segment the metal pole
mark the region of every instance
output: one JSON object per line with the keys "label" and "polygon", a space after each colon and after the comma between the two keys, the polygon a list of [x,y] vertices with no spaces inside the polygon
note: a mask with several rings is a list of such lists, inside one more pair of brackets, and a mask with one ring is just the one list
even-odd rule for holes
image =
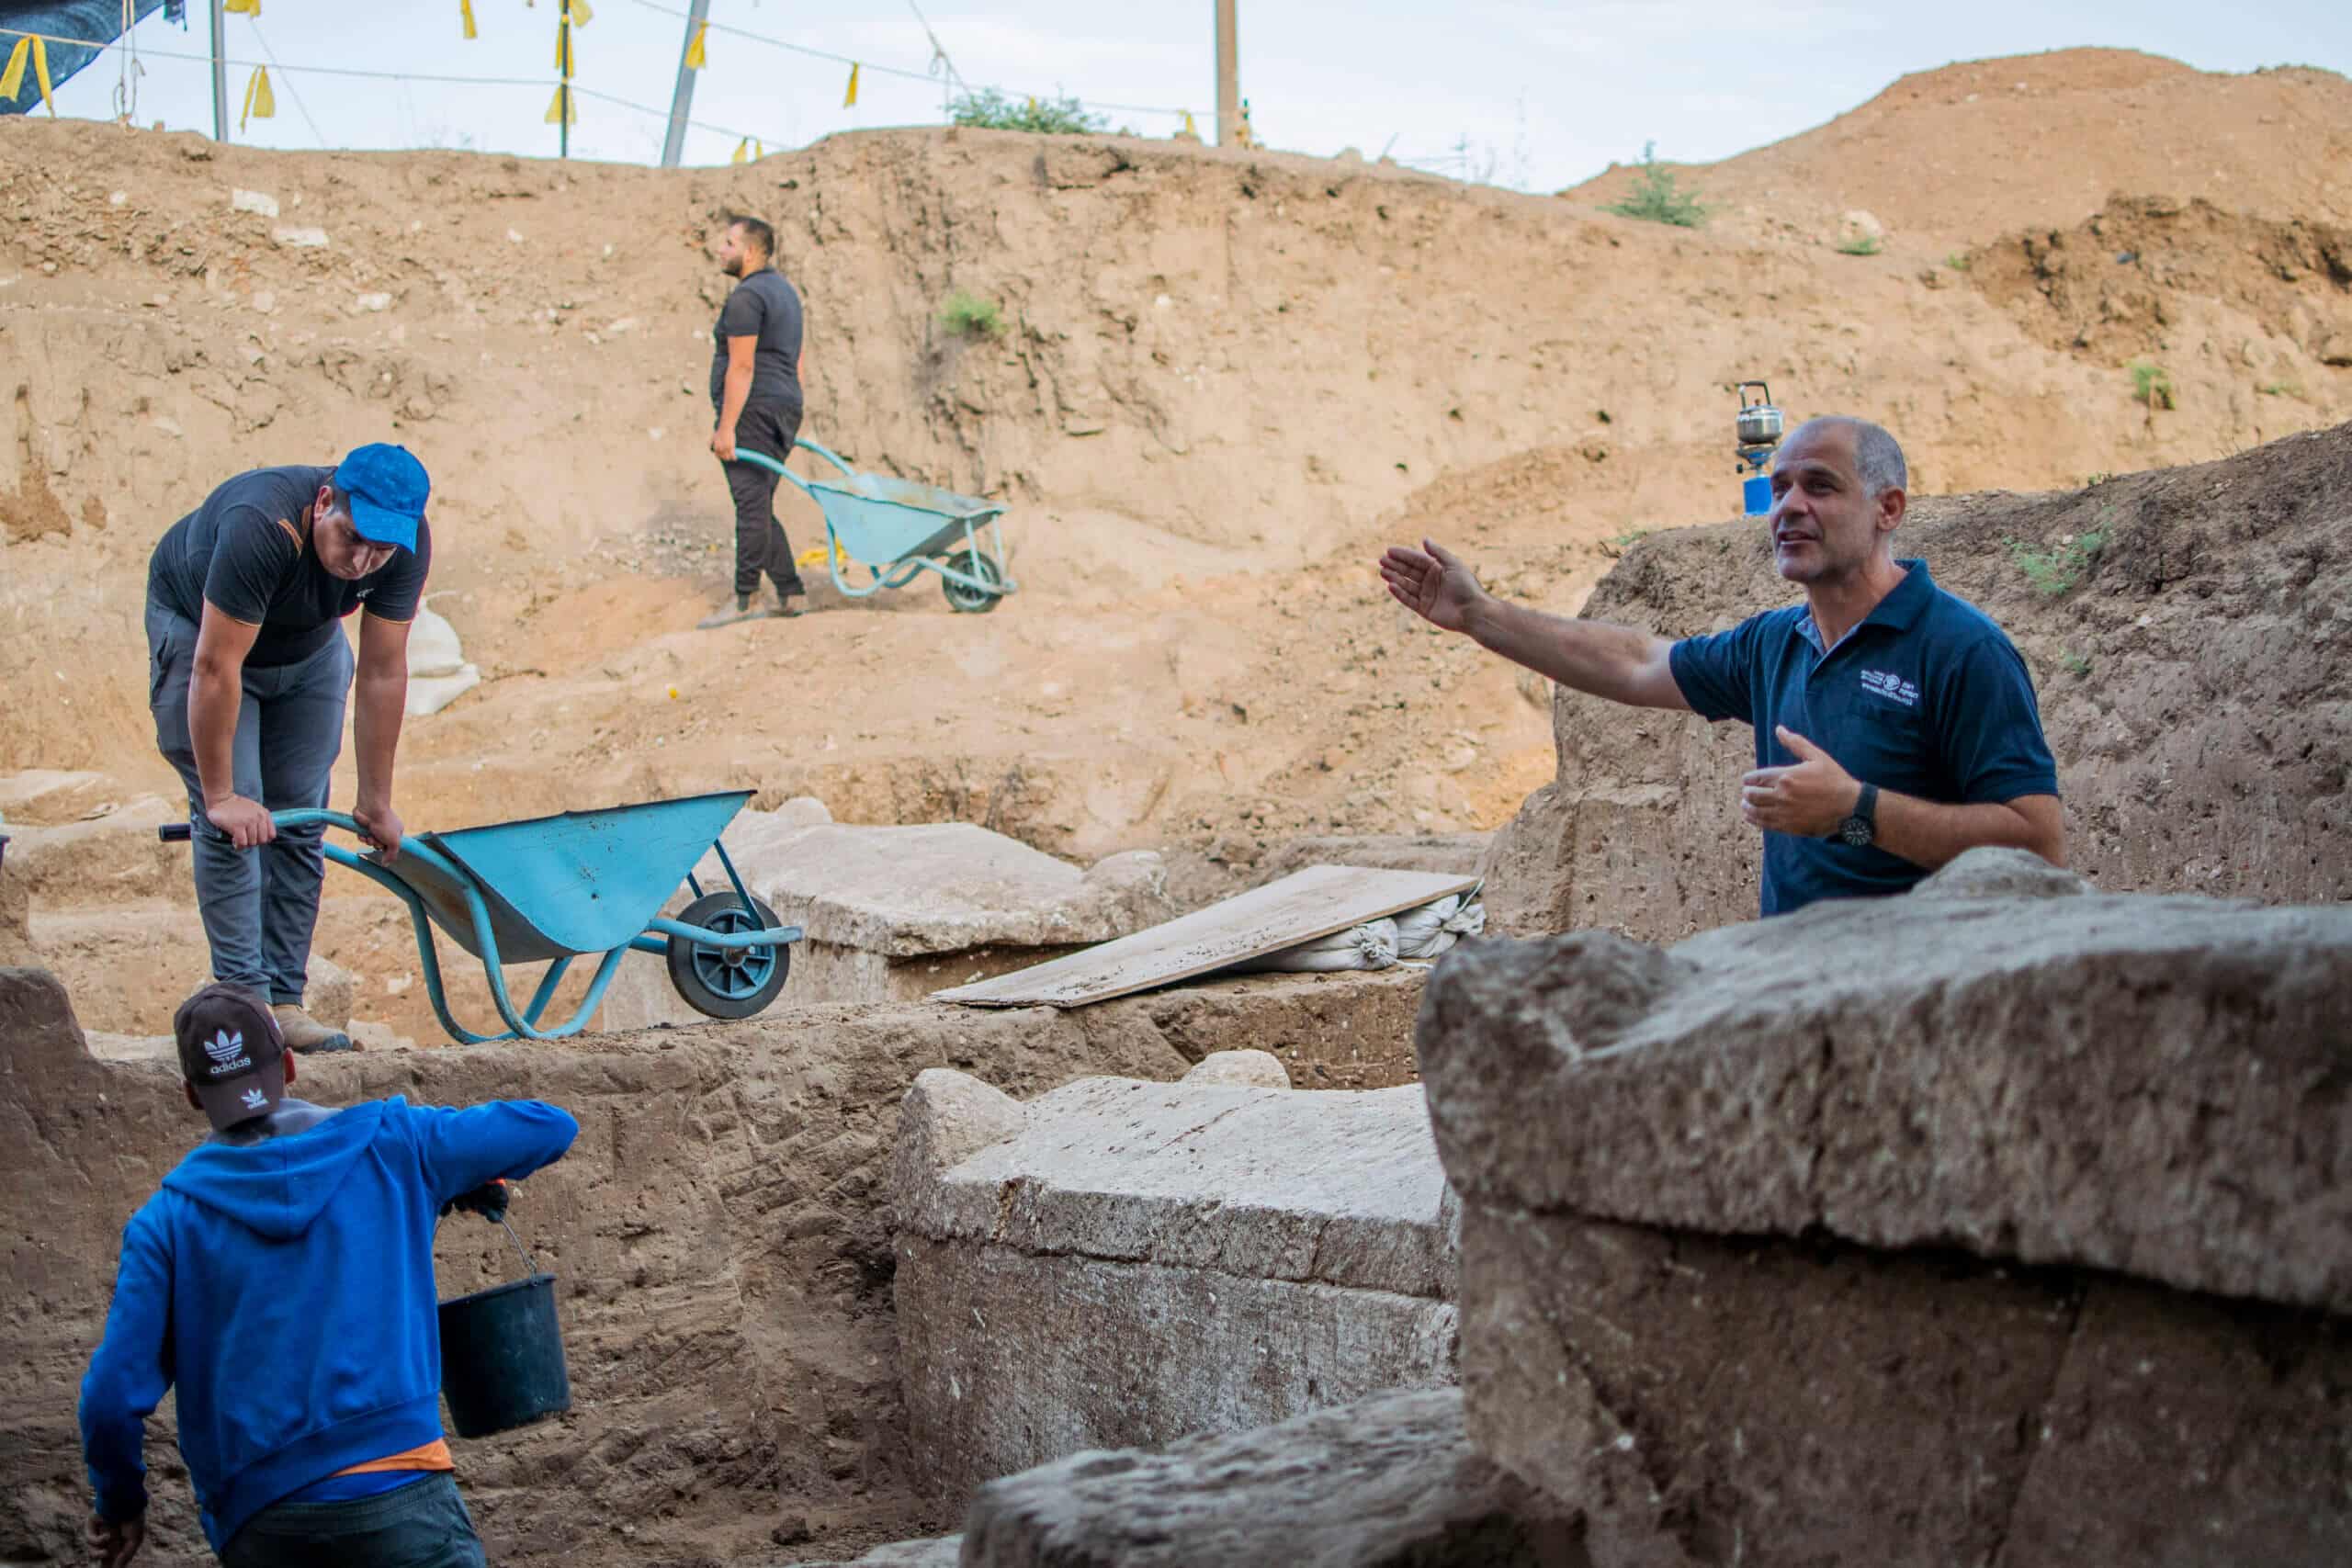
{"label": "metal pole", "polygon": [[1240,100],[1238,88],[1238,59],[1236,0],[1216,0],[1216,7],[1217,95],[1217,145],[1234,146],[1239,138]]}
{"label": "metal pole", "polygon": [[685,65],[686,51],[690,50],[706,19],[709,0],[691,0],[661,164],[662,168],[676,168],[680,164],[696,73]]}
{"label": "metal pole", "polygon": [[570,39],[571,23],[568,0],[560,5],[559,51],[562,70],[559,96],[560,158],[568,159],[569,129],[571,114],[569,94],[572,62]]}
{"label": "metal pole", "polygon": [[224,142],[228,140],[227,86],[226,83],[223,0],[209,0],[210,46],[214,140]]}

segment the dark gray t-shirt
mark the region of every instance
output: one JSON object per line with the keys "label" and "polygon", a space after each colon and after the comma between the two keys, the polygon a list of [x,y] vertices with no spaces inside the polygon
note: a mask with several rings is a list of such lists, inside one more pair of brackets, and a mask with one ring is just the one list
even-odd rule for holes
{"label": "dark gray t-shirt", "polygon": [[729,362],[728,340],[747,335],[756,339],[753,378],[745,407],[802,407],[802,391],[797,377],[804,328],[802,302],[791,285],[772,268],[764,268],[738,283],[726,300],[714,329],[714,352],[708,389],[715,412],[723,409],[724,379]]}
{"label": "dark gray t-shirt", "polygon": [[252,470],[220,484],[199,508],[167,529],[150,558],[149,595],[198,624],[207,601],[234,619],[261,628],[244,663],[260,669],[294,663],[318,651],[335,632],[335,623],[363,606],[381,619],[401,623],[413,619],[430,566],[430,525],[420,521],[415,551],[397,548],[384,568],[350,581],[328,573],[309,544],[301,514],[335,471],[330,467],[284,467]]}

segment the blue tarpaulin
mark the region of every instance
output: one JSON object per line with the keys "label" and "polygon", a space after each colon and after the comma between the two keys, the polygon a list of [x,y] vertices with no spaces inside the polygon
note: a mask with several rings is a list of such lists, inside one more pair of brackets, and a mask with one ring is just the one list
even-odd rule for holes
{"label": "blue tarpaulin", "polygon": [[[103,46],[114,42],[124,32],[125,0],[0,0],[0,28],[42,35],[50,40],[45,51],[51,85],[60,85],[103,56]],[[28,67],[15,100],[0,99],[0,114],[23,114],[38,107],[41,98],[34,73]],[[170,20],[186,23],[186,0],[130,0],[138,20],[162,9]],[[0,32],[0,64],[19,40],[14,32]]]}

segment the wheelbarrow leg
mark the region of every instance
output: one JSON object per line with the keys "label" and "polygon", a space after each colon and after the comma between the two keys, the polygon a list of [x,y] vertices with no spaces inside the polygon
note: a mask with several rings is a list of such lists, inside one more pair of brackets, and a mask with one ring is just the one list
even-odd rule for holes
{"label": "wheelbarrow leg", "polygon": [[574,956],[568,954],[552,961],[524,1015],[526,1023],[536,1026],[546,1008],[552,999]]}
{"label": "wheelbarrow leg", "polygon": [[[755,926],[759,923],[752,898],[720,841],[714,840],[712,847],[723,868],[746,916],[752,918]],[[702,895],[699,886],[693,884],[690,877],[690,884],[698,897]]]}
{"label": "wheelbarrow leg", "polygon": [[403,882],[370,862],[331,842],[322,847],[327,857],[370,878],[400,899],[408,909],[414,931],[427,994],[439,1022],[452,1039],[462,1044],[487,1043],[508,1036],[486,1036],[469,1031],[455,1021],[449,1010],[430,925],[422,899]]}

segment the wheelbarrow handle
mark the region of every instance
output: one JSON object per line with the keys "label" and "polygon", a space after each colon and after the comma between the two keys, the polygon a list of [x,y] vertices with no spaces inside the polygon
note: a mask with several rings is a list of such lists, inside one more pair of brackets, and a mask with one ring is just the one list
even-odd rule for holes
{"label": "wheelbarrow handle", "polygon": [[[366,830],[348,814],[319,809],[300,808],[274,812],[272,816],[273,823],[280,829],[320,822],[346,830],[366,840]],[[191,841],[194,835],[193,823],[187,821],[161,824],[157,829],[159,841],[168,843]],[[404,834],[403,847],[409,842]]]}

